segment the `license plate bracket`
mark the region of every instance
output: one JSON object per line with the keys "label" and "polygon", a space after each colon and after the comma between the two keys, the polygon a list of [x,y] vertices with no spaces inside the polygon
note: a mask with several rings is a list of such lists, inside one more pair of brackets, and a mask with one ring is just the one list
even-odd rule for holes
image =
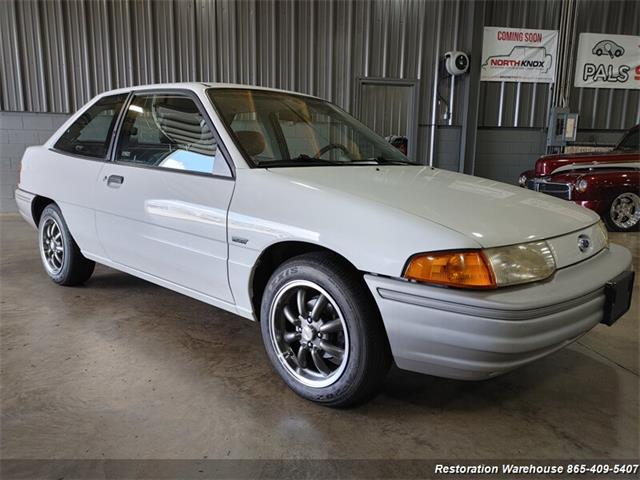
{"label": "license plate bracket", "polygon": [[609,326],[613,325],[630,307],[635,273],[634,271],[626,271],[617,276],[605,284],[605,302],[603,318],[601,322]]}

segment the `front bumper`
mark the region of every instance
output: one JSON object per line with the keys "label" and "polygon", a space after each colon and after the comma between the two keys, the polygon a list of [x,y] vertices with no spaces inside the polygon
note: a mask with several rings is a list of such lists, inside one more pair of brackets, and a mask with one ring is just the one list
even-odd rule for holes
{"label": "front bumper", "polygon": [[395,361],[399,368],[442,377],[470,380],[486,379],[506,372],[547,355],[571,343],[602,321],[605,301],[604,287],[606,282],[623,272],[631,269],[631,253],[626,249],[615,244],[585,261],[557,271],[550,280],[525,286],[512,287],[489,291],[476,291],[442,288],[366,274],[365,279],[380,309]]}

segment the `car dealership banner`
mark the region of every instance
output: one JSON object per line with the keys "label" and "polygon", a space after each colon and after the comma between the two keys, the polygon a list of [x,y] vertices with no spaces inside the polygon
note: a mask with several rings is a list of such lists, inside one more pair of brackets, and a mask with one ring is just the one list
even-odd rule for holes
{"label": "car dealership banner", "polygon": [[481,75],[481,81],[493,81],[553,83],[555,78],[558,38],[558,31],[552,30],[541,30],[500,27],[484,27]]}
{"label": "car dealership banner", "polygon": [[579,37],[574,86],[579,87],[624,89],[640,89],[640,36],[581,33]]}

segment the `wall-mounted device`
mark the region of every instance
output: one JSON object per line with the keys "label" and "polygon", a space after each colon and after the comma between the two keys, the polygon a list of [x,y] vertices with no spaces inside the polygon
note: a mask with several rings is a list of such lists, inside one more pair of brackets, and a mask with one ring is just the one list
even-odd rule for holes
{"label": "wall-mounted device", "polygon": [[444,54],[445,66],[446,71],[452,76],[456,76],[464,74],[468,72],[470,64],[469,56],[465,52],[459,51],[449,51]]}
{"label": "wall-mounted device", "polygon": [[547,141],[547,147],[565,147],[568,142],[573,142],[576,140],[578,119],[578,113],[571,113],[567,108],[561,107],[556,107],[551,109],[549,119],[549,123]]}

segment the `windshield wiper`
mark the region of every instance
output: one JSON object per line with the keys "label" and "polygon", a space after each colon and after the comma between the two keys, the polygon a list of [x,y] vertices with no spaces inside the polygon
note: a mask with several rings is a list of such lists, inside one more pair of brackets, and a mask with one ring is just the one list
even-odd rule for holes
{"label": "windshield wiper", "polygon": [[414,165],[416,164],[407,160],[392,159],[388,159],[381,156],[373,157],[365,159],[353,161],[350,163],[367,162],[377,162],[378,164],[391,165]]}
{"label": "windshield wiper", "polygon": [[269,160],[257,161],[258,166],[267,168],[274,167],[316,166],[322,165],[339,166],[362,165],[417,165],[409,161],[394,159],[387,159],[381,156],[355,160],[343,161],[334,161],[310,156],[305,154],[302,154],[298,156],[290,159]]}
{"label": "windshield wiper", "polygon": [[308,166],[325,165],[340,165],[349,164],[346,162],[339,162],[312,157],[305,154],[289,159],[271,160],[266,160],[257,162],[257,166],[272,167],[278,167],[299,166],[304,165]]}

